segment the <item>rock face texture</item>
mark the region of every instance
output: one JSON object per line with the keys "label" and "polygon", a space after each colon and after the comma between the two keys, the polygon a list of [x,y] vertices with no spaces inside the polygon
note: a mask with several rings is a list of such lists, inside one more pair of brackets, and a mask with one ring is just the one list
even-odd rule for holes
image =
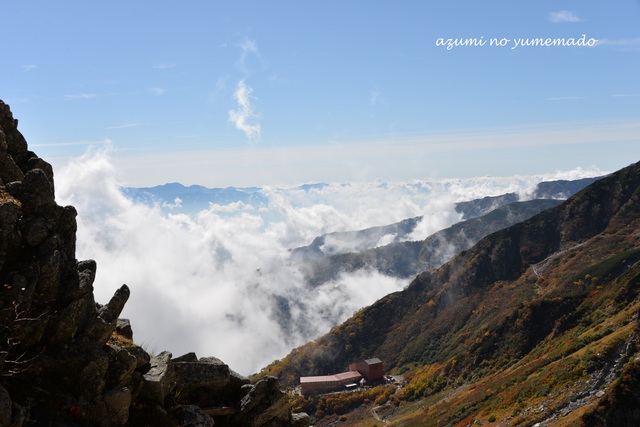
{"label": "rock face texture", "polygon": [[280,389],[276,378],[266,378],[254,384],[231,370],[220,360],[213,358],[198,358],[192,353],[175,359],[166,351],[154,357],[133,343],[131,325],[119,316],[129,296],[130,288],[123,284],[105,306],[94,301],[93,287],[97,266],[94,260],[78,261],[75,257],[76,231],[76,211],[72,206],[63,207],[56,204],[54,193],[54,175],[51,165],[30,151],[8,106],[0,100],[0,303],[0,427],[47,426],[243,426],[294,426],[288,397]]}

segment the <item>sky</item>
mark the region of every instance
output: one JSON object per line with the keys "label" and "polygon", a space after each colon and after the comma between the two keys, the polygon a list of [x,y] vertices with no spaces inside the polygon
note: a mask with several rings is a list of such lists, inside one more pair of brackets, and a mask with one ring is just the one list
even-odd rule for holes
{"label": "sky", "polygon": [[[304,1],[108,1],[0,1],[4,39],[0,71],[0,98],[9,103],[32,150],[59,168],[90,150],[108,149],[122,184],[147,187],[173,181],[210,187],[284,185],[318,182],[421,179],[546,173],[579,167],[613,171],[640,159],[640,2],[636,0],[602,1],[400,1]],[[522,41],[564,39],[566,46],[528,46]]]}

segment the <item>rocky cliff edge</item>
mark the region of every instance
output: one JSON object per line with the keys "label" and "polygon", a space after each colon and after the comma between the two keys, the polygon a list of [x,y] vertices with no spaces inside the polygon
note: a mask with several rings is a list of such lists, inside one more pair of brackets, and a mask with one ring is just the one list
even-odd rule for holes
{"label": "rocky cliff edge", "polygon": [[75,258],[76,240],[76,209],[55,204],[54,177],[52,166],[29,150],[8,105],[0,100],[0,321],[0,427],[46,426],[214,426],[308,426],[308,418],[303,414],[292,415],[288,396],[281,391],[276,377],[269,377],[253,384],[218,359],[211,357],[199,358],[193,353],[175,358],[168,351],[152,356],[133,342],[133,335],[129,322],[118,318],[131,292],[127,285],[122,285],[105,306],[94,301],[93,286],[97,266],[94,260],[79,261]]}

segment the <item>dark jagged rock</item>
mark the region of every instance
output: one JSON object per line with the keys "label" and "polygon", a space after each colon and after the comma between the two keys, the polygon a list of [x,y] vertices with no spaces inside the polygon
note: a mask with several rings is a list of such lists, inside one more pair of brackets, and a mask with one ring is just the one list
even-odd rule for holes
{"label": "dark jagged rock", "polygon": [[310,422],[310,418],[308,414],[306,413],[296,413],[292,414],[292,426],[295,427],[303,427],[308,426]]}
{"label": "dark jagged rock", "polygon": [[106,381],[107,385],[112,388],[125,387],[131,383],[133,374],[137,367],[138,363],[136,356],[127,350],[114,345],[107,345],[106,347],[109,360],[109,364]]}
{"label": "dark jagged rock", "polygon": [[5,388],[0,385],[0,426],[4,427],[10,425],[11,423],[12,408],[12,404],[10,396],[8,392]]}
{"label": "dark jagged rock", "polygon": [[120,335],[128,339],[133,340],[133,331],[129,319],[117,319],[116,324],[116,332]]}
{"label": "dark jagged rock", "polygon": [[[121,425],[165,427],[194,426],[228,425],[234,415],[243,420],[233,424],[239,426],[275,425],[272,420],[282,420],[279,426],[289,426],[291,406],[276,384],[250,386],[248,380],[229,369],[227,365],[215,358],[198,358],[192,353],[172,361],[172,353],[165,352],[153,357],[132,342],[133,334],[130,323],[119,317],[129,297],[130,287],[122,285],[106,305],[97,304],[92,290],[98,266],[94,260],[79,261],[75,258],[76,240],[76,211],[72,206],[62,207],[55,203],[53,170],[49,164],[29,151],[8,106],[0,100],[0,277],[2,288],[0,295],[0,427],[19,427],[36,425],[113,427]],[[254,396],[245,402],[244,396]]]}
{"label": "dark jagged rock", "polygon": [[278,378],[274,377],[267,377],[258,381],[241,401],[241,411],[234,419],[234,425],[241,425],[249,427],[268,426],[273,427],[290,425],[292,422],[292,418],[288,396],[284,393],[280,391]]}
{"label": "dark jagged rock", "polygon": [[174,410],[171,414],[172,419],[179,425],[183,427],[213,427],[215,424],[214,420],[200,408],[195,405],[182,405]]}
{"label": "dark jagged rock", "polygon": [[173,368],[170,363],[172,355],[170,352],[163,352],[156,356],[151,357],[150,368],[144,375],[144,385],[140,395],[161,405],[172,390],[173,378]]}
{"label": "dark jagged rock", "polygon": [[214,358],[202,358],[198,361],[173,361],[173,365],[177,382],[180,383],[182,388],[186,391],[203,387],[212,388],[212,389],[224,387],[230,382],[230,371],[228,366],[218,359]]}
{"label": "dark jagged rock", "polygon": [[559,205],[562,201],[551,199],[535,199],[524,202],[512,202],[492,210],[488,213],[478,217],[462,221],[427,237],[422,244],[418,258],[416,274],[427,271],[436,269],[464,250],[469,249],[481,239],[494,232],[523,221],[542,211]]}

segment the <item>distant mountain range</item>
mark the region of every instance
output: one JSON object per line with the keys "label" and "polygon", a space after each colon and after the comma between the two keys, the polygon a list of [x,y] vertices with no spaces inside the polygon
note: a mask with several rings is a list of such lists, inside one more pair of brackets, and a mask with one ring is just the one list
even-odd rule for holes
{"label": "distant mountain range", "polygon": [[[592,177],[574,180],[564,180],[544,181],[537,184],[535,189],[529,199],[546,199],[565,200],[583,189],[602,177]],[[475,199],[470,201],[460,202],[456,204],[456,211],[463,215],[463,220],[479,217],[486,214],[499,207],[519,200],[517,193],[509,193],[498,196],[490,196],[479,199]]]}
{"label": "distant mountain range", "polygon": [[[159,206],[168,212],[178,211],[190,214],[209,208],[212,204],[223,205],[240,202],[257,206],[264,206],[269,202],[261,187],[240,187],[210,188],[198,185],[185,186],[179,183],[169,183],[151,187],[123,187],[122,191],[128,197],[137,202]],[[565,199],[598,178],[586,178],[573,181],[553,181],[539,183],[532,197],[537,198]],[[457,203],[457,211],[463,214],[463,219],[467,219],[480,216],[494,209],[507,203],[517,201],[519,197],[514,193]],[[306,191],[322,189],[328,185],[324,183],[302,184],[295,189]],[[372,247],[367,243],[368,248]]]}
{"label": "distant mountain range", "polygon": [[266,204],[267,198],[261,193],[261,189],[256,187],[249,187],[239,188],[235,187],[219,188],[209,188],[198,185],[185,186],[179,183],[169,183],[157,186],[137,188],[131,187],[122,188],[123,193],[134,201],[151,205],[156,204],[168,211],[177,210],[187,213],[194,213],[209,208],[211,204],[225,205],[236,202],[241,202],[258,206]]}

